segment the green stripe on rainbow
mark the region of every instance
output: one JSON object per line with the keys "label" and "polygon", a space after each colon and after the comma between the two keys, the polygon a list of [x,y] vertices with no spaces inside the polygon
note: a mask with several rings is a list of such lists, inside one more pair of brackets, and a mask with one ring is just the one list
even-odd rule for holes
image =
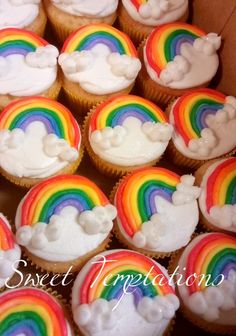
{"label": "green stripe on rainbow", "polygon": [[122,181],[117,190],[115,198],[115,205],[117,209],[119,221],[128,236],[133,237],[136,232],[139,231],[143,223],[149,220],[151,216],[157,212],[155,201],[155,197],[159,196],[172,203],[172,196],[176,189],[177,184],[180,182],[180,177],[176,174],[164,168],[156,167],[154,168],[147,168],[141,169],[129,175]]}
{"label": "green stripe on rainbow", "polygon": [[77,123],[75,119],[68,109],[58,102],[42,97],[35,97],[31,98],[26,98],[12,103],[6,107],[0,116],[0,129],[7,129],[12,130],[16,128],[21,128],[24,132],[30,123],[37,121],[41,122],[45,125],[48,134],[54,133],[60,138],[65,140],[74,148],[78,149],[81,139],[80,131]]}
{"label": "green stripe on rainbow", "polygon": [[90,128],[91,132],[96,130],[100,130],[106,127],[111,127],[113,128],[118,125],[122,125],[127,117],[134,117],[138,119],[143,123],[148,122],[156,122],[164,123],[168,121],[161,109],[151,102],[143,98],[137,96],[131,95],[122,95],[108,100],[98,106],[92,115],[90,122]]}
{"label": "green stripe on rainbow", "polygon": [[226,96],[223,94],[217,91],[209,89],[200,89],[186,94],[177,99],[172,109],[173,121],[176,132],[182,137],[187,147],[190,140],[192,139],[201,138],[201,131],[205,128],[209,128],[206,122],[208,115],[215,115],[220,108],[221,110],[224,106]]}
{"label": "green stripe on rainbow", "polygon": [[[101,267],[101,263],[93,263],[88,273],[87,273],[79,292],[79,300],[80,304],[89,304],[97,299],[102,298],[108,301],[115,299],[118,300],[123,293],[124,280],[120,279],[120,275],[127,276],[131,274],[134,276],[139,274],[143,275],[139,285],[135,287],[135,291],[133,293],[136,306],[140,300],[145,296],[149,297],[161,296],[174,293],[173,288],[169,285],[168,280],[156,263],[151,259],[134,251],[120,250],[106,254],[106,263],[99,277],[95,282],[95,280]],[[105,286],[104,281],[107,276],[109,276],[109,282],[110,286]],[[164,280],[160,286],[158,279],[160,280],[160,276],[164,276],[165,282]],[[143,284],[144,279],[147,274],[149,274],[146,283],[150,285]],[[119,277],[118,281],[115,280]]]}
{"label": "green stripe on rainbow", "polygon": [[1,214],[0,215],[0,251],[2,250],[4,251],[9,250],[14,248],[14,237],[9,224],[8,223],[7,219]]}
{"label": "green stripe on rainbow", "polygon": [[21,212],[20,225],[22,226],[27,225],[32,226],[39,222],[49,223],[51,216],[55,214],[59,214],[64,207],[69,206],[75,207],[80,213],[86,210],[90,210],[97,206],[103,206],[108,205],[109,201],[100,189],[91,181],[83,176],[75,175],[64,175],[53,177],[42,182],[37,185],[30,190],[25,197],[21,206]]}
{"label": "green stripe on rainbow", "polygon": [[38,47],[44,46],[48,44],[47,41],[46,41],[34,33],[26,30],[24,30],[13,28],[8,28],[4,29],[0,29],[0,56],[4,57],[15,54],[25,55],[30,52],[34,52]]}
{"label": "green stripe on rainbow", "polygon": [[219,163],[212,173],[208,177],[206,187],[206,208],[209,213],[210,209],[214,206],[223,206],[226,204],[232,204],[230,205],[236,204],[236,158],[232,157],[233,158],[226,159]]}
{"label": "green stripe on rainbow", "polygon": [[49,294],[42,290],[30,288],[24,288],[20,289],[8,291],[0,295],[0,335],[3,336],[17,335],[40,336],[68,336],[72,333],[68,332],[67,322],[62,308],[58,302]]}
{"label": "green stripe on rainbow", "polygon": [[[188,255],[186,263],[186,268],[185,277],[186,279],[195,273],[199,276],[204,275],[211,275],[211,281],[207,283],[209,285],[222,273],[227,280],[230,270],[236,271],[236,238],[232,236],[220,233],[210,233],[202,236],[202,237],[193,247]],[[198,281],[195,281],[192,285],[187,287],[190,295],[196,292],[203,291],[206,287],[206,281],[202,281],[200,285],[198,285]]]}
{"label": "green stripe on rainbow", "polygon": [[176,56],[181,54],[181,47],[183,43],[187,43],[192,44],[198,38],[205,36],[205,32],[195,26],[184,23],[176,22],[172,23],[166,24],[156,28],[149,36],[146,43],[145,50],[147,61],[149,65],[157,74],[159,76],[161,72],[166,66],[168,62],[172,61]]}
{"label": "green stripe on rainbow", "polygon": [[90,24],[80,28],[69,36],[63,45],[62,52],[67,53],[71,53],[77,51],[90,50],[98,44],[104,44],[109,48],[111,52],[115,53],[124,54],[135,57],[137,56],[136,50],[132,42],[128,36],[124,33],[109,25],[103,24]]}

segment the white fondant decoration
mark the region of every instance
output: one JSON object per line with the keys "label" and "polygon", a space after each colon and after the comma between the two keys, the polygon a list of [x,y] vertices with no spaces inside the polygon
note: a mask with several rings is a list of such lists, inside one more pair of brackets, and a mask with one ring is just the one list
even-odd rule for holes
{"label": "white fondant decoration", "polygon": [[230,96],[226,97],[224,106],[223,108],[218,110],[215,115],[211,114],[207,116],[206,122],[208,126],[208,127],[213,129],[218,126],[222,124],[222,126],[232,120],[236,118],[236,100],[234,97]]}
{"label": "white fondant decoration", "polygon": [[175,314],[175,312],[179,307],[179,301],[176,295],[172,294],[167,294],[169,295],[161,296],[157,296],[153,298],[147,297],[143,297],[139,302],[137,308],[138,312],[150,323],[157,323],[161,321],[163,319],[168,319],[168,320],[173,318]]}
{"label": "white fondant decoration", "polygon": [[79,213],[78,222],[79,224],[84,230],[87,234],[92,235],[100,233],[108,233],[112,230],[113,224],[112,220],[117,216],[117,211],[116,209],[113,205],[109,204],[108,205],[102,206],[95,206],[92,210],[88,210],[84,211],[80,214]]}
{"label": "white fondant decoration", "polygon": [[14,249],[6,250],[0,250],[0,279],[6,279],[11,276],[13,272],[12,265],[14,262],[18,260],[20,256],[20,252],[19,248],[15,246]]}
{"label": "white fondant decoration", "polygon": [[236,230],[236,204],[232,205],[230,204],[226,204],[222,206],[213,206],[210,210],[210,215],[214,220],[217,226],[223,229],[226,229],[231,227],[235,227]]}
{"label": "white fondant decoration", "polygon": [[195,39],[193,46],[198,52],[202,52],[207,55],[210,56],[212,55],[220,48],[221,44],[221,37],[219,36],[215,33],[210,33],[200,38]]}
{"label": "white fondant decoration", "polygon": [[104,150],[110,149],[112,147],[117,147],[121,145],[124,141],[127,132],[126,131],[125,127],[118,125],[113,128],[111,127],[106,127],[100,130],[97,130],[91,133],[90,139],[92,143],[96,144],[100,148]]}
{"label": "white fondant decoration", "polygon": [[190,63],[184,56],[178,55],[174,57],[173,61],[167,63],[166,68],[161,71],[160,76],[160,80],[166,85],[174,81],[179,81],[184,78],[184,75],[188,72],[190,68]]}
{"label": "white fondant decoration", "polygon": [[90,67],[93,61],[94,57],[93,53],[91,51],[87,50],[80,51],[82,52],[76,51],[69,54],[67,53],[63,53],[59,55],[58,61],[61,66],[64,73],[67,74],[75,74],[75,73],[83,71]]}
{"label": "white fondant decoration", "polygon": [[172,203],[177,206],[180,205],[187,204],[192,202],[198,198],[200,194],[200,188],[196,186],[194,186],[195,177],[191,175],[182,175],[180,179],[180,183],[176,185],[176,190],[173,194],[172,197]]}
{"label": "white fondant decoration", "polygon": [[170,6],[170,2],[167,0],[149,0],[147,3],[143,4],[139,7],[139,13],[142,18],[147,19],[149,18],[158,19],[164,14],[167,12]]}
{"label": "white fondant decoration", "polygon": [[20,6],[26,4],[40,4],[40,1],[42,0],[10,0],[11,4],[18,6]]}
{"label": "white fondant decoration", "polygon": [[120,77],[119,76],[127,78],[129,80],[134,80],[137,76],[141,68],[141,63],[139,59],[128,55],[121,55],[118,53],[111,53],[108,57],[108,63],[110,64],[112,73],[116,76]]}
{"label": "white fondant decoration", "polygon": [[109,330],[113,328],[117,322],[117,320],[121,318],[121,312],[119,309],[119,305],[116,299],[109,301],[100,298],[89,304],[82,304],[75,308],[73,312],[74,318],[76,323],[84,328],[92,334],[104,330]]}
{"label": "white fondant decoration", "polygon": [[158,141],[163,142],[169,141],[171,138],[173,130],[173,126],[167,123],[160,123],[146,122],[142,125],[142,129],[143,131],[151,141],[156,142]]}
{"label": "white fondant decoration", "polygon": [[6,129],[0,130],[0,152],[4,152],[9,149],[18,148],[23,144],[25,139],[25,135],[23,131],[20,129],[17,128],[10,131]]}
{"label": "white fondant decoration", "polygon": [[57,58],[59,54],[59,53],[58,49],[54,46],[49,44],[48,45],[40,47],[37,48],[34,52],[30,52],[26,55],[25,60],[27,64],[28,65],[32,67],[38,68],[42,68],[55,67],[57,64]]}
{"label": "white fondant decoration", "polygon": [[200,138],[192,139],[189,142],[188,147],[191,152],[198,154],[205,157],[206,156],[207,156],[210,154],[217,144],[218,140],[214,133],[214,131],[209,128],[204,128],[201,132],[201,136]]}
{"label": "white fondant decoration", "polygon": [[50,157],[59,157],[62,161],[66,161],[71,162],[76,161],[78,158],[78,150],[72,147],[68,144],[66,140],[58,138],[57,135],[53,134],[49,134],[43,138],[43,147],[46,154]]}

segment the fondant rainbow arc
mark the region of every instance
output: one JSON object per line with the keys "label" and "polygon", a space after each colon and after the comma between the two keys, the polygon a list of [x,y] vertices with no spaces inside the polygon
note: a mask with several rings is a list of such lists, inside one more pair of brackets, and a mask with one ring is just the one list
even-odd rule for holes
{"label": "fondant rainbow arc", "polygon": [[100,130],[106,127],[111,127],[113,128],[118,125],[123,125],[124,121],[129,117],[134,117],[138,119],[143,123],[148,122],[152,122],[156,123],[158,122],[163,123],[167,122],[167,119],[163,112],[155,105],[149,101],[137,96],[126,95],[115,98],[113,98],[98,106],[98,107],[92,115],[90,123],[91,131]]}
{"label": "fondant rainbow arc", "polygon": [[120,185],[116,193],[115,201],[119,217],[122,223],[122,226],[128,236],[133,237],[136,232],[139,231],[143,223],[149,220],[151,216],[157,212],[155,201],[156,196],[159,196],[172,203],[172,196],[176,189],[177,184],[180,182],[180,177],[176,174],[164,168],[146,168],[148,169],[143,169],[127,177]]}
{"label": "fondant rainbow arc", "polygon": [[[123,293],[124,279],[119,278],[119,281],[114,282],[118,276],[122,275],[126,276],[132,274],[133,276],[141,274],[143,278],[139,280],[140,284],[135,288],[135,292],[132,288],[136,306],[142,298],[146,296],[151,298],[159,295],[163,296],[169,294],[174,294],[174,289],[169,285],[168,280],[156,263],[155,263],[150,259],[138,253],[131,251],[127,251],[118,251],[108,254],[106,257],[107,262],[100,275],[99,280],[94,282],[101,267],[99,263],[93,264],[86,276],[80,289],[79,296],[79,300],[80,304],[88,304],[100,298],[109,301],[114,299],[119,300]],[[162,286],[159,285],[158,281],[151,281],[156,277],[161,275],[165,279]],[[147,280],[148,286],[143,283],[144,278],[150,273],[150,269],[153,269]],[[103,281],[109,275],[109,282],[110,286],[105,286]],[[109,260],[113,260],[113,262],[109,262]]]}
{"label": "fondant rainbow arc", "polygon": [[0,250],[6,251],[14,248],[14,237],[11,230],[6,221],[5,217],[0,214]]}
{"label": "fondant rainbow arc", "polygon": [[218,165],[210,175],[207,180],[206,191],[206,206],[208,214],[213,206],[223,206],[226,204],[232,204],[230,205],[236,204],[236,158],[229,158]]}
{"label": "fondant rainbow arc", "polygon": [[161,71],[165,69],[167,64],[171,61],[173,61],[176,56],[181,54],[181,47],[183,43],[188,43],[192,45],[196,39],[200,38],[206,35],[203,31],[195,26],[190,25],[185,23],[171,23],[159,27],[152,32],[147,40],[146,47],[146,55],[148,63],[153,70],[160,76]]}
{"label": "fondant rainbow arc", "polygon": [[[224,279],[227,279],[230,271],[236,271],[236,239],[235,237],[220,233],[212,233],[206,235],[200,240],[194,246],[188,256],[186,264],[186,270],[185,277],[186,279],[196,273],[198,276],[205,275],[211,275],[210,282],[207,284],[210,285],[213,281],[215,286],[217,284],[214,281],[220,281],[220,274],[224,275]],[[193,282],[193,284],[187,287],[188,289],[189,295],[202,291],[206,288],[206,278],[198,286],[198,281]]]}
{"label": "fondant rainbow arc", "polygon": [[34,97],[32,98],[28,98],[15,102],[11,104],[1,113],[0,118],[0,129],[5,129],[12,130],[17,128],[22,129],[24,132],[28,126],[32,123],[36,121],[42,122],[45,126],[48,134],[54,133],[60,138],[65,140],[74,148],[78,149],[80,143],[81,137],[79,128],[74,118],[67,108],[55,101],[46,98],[40,97]]}
{"label": "fondant rainbow arc", "polygon": [[71,334],[68,332],[67,323],[62,308],[56,300],[46,292],[37,289],[27,288],[4,292],[1,296],[0,303],[0,335],[4,336],[15,335],[30,335],[39,336],[44,335],[67,336]]}
{"label": "fondant rainbow arc", "polygon": [[208,115],[215,115],[220,108],[221,110],[224,106],[226,96],[219,92],[213,90],[207,89],[202,89],[186,94],[179,98],[176,102],[172,110],[173,116],[173,120],[176,131],[183,139],[187,147],[191,139],[196,139],[201,137],[201,131],[206,128],[209,128],[206,122]]}
{"label": "fondant rainbow arc", "polygon": [[90,210],[97,206],[104,206],[110,203],[101,190],[92,182],[87,178],[77,175],[64,175],[54,177],[40,183],[30,190],[24,199],[21,210],[20,226],[28,225],[33,226],[39,222],[49,223],[51,216],[55,214],[60,214],[63,208],[70,206],[77,208],[80,213],[86,210]]}
{"label": "fondant rainbow arc", "polygon": [[67,53],[71,53],[77,51],[90,50],[98,44],[104,44],[109,48],[111,52],[115,53],[124,54],[135,57],[137,56],[136,50],[133,44],[127,35],[113,27],[105,24],[92,24],[80,28],[67,39],[63,45],[62,52]]}
{"label": "fondant rainbow arc", "polygon": [[140,6],[147,3],[149,1],[147,0],[131,0],[131,2],[135,7],[137,11],[139,10]]}
{"label": "fondant rainbow arc", "polygon": [[2,29],[0,32],[0,56],[4,57],[15,54],[24,55],[24,57],[27,53],[31,52],[33,52],[39,47],[46,46],[48,43],[43,39],[37,35],[35,33],[24,30],[13,28],[5,28],[7,29]]}

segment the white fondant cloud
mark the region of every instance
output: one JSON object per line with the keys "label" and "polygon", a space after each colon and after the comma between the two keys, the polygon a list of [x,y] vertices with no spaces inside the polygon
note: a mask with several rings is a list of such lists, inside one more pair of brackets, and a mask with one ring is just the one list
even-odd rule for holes
{"label": "white fondant cloud", "polygon": [[168,0],[149,0],[147,3],[143,4],[139,7],[139,13],[142,18],[147,19],[149,18],[158,19],[165,13],[168,11],[170,4]]}
{"label": "white fondant cloud", "polygon": [[173,130],[173,126],[167,123],[160,123],[146,122],[142,125],[142,129],[143,131],[150,140],[154,142],[158,141],[162,142],[166,142],[170,140],[172,135]]}
{"label": "white fondant cloud", "polygon": [[214,126],[219,126],[219,124],[223,124],[228,122],[231,120],[236,118],[236,98],[232,97],[233,96],[230,96],[226,97],[225,103],[223,108],[218,110],[215,115],[209,114],[206,120],[208,127],[213,129],[216,127]]}
{"label": "white fondant cloud", "polygon": [[113,205],[109,204],[105,206],[97,206],[92,209],[93,210],[87,210],[83,212],[79,215],[78,221],[79,225],[81,225],[86,233],[91,235],[93,234],[104,233],[108,233],[112,230],[113,224],[112,220],[117,216],[117,211],[116,209]]}
{"label": "white fondant cloud", "polygon": [[74,74],[85,70],[88,69],[93,62],[94,56],[93,52],[88,50],[84,50],[80,52],[76,51],[69,54],[67,53],[63,53],[59,56],[58,61],[61,66],[64,73],[69,75],[70,74]]}
{"label": "white fondant cloud", "polygon": [[214,220],[217,225],[223,229],[225,228],[226,229],[232,226],[236,227],[236,204],[234,205],[226,204],[222,206],[213,206],[210,210],[210,215]]}
{"label": "white fondant cloud", "polygon": [[113,128],[109,127],[105,127],[105,128],[101,130],[97,130],[91,133],[91,142],[95,144],[101,148],[102,149],[108,149],[112,147],[117,147],[121,145],[124,141],[127,132],[125,128],[122,126],[118,125]]}
{"label": "white fondant cloud", "polygon": [[197,51],[202,52],[207,55],[212,55],[220,48],[221,44],[221,37],[214,33],[210,33],[200,38],[198,38],[194,41],[193,46]]}
{"label": "white fondant cloud", "polygon": [[35,68],[42,68],[55,67],[57,64],[57,58],[59,54],[59,53],[58,49],[54,46],[49,44],[48,45],[40,47],[37,48],[35,52],[30,52],[26,55],[25,60],[27,64],[28,65]]}
{"label": "white fondant cloud", "polygon": [[141,68],[141,63],[139,59],[135,57],[133,57],[123,54],[125,55],[121,55],[118,53],[111,53],[108,57],[107,59],[109,64],[110,64],[112,73],[116,76],[122,76],[129,80],[132,80],[136,78]]}
{"label": "white fondant cloud", "polygon": [[13,263],[19,259],[20,255],[20,251],[18,246],[14,248],[9,250],[3,251],[5,250],[0,250],[0,279],[5,279],[11,276],[13,271],[12,266]]}
{"label": "white fondant cloud", "polygon": [[215,137],[214,131],[209,128],[204,128],[201,132],[201,137],[196,139],[191,139],[189,142],[188,146],[189,150],[202,156],[208,156],[217,144],[218,141],[216,135]]}
{"label": "white fondant cloud", "polygon": [[6,129],[0,130],[0,152],[3,152],[9,149],[15,148],[19,148],[23,143],[25,139],[25,133],[20,129],[16,128],[11,131]]}
{"label": "white fondant cloud", "polygon": [[160,74],[160,79],[164,82],[162,83],[167,84],[173,81],[178,81],[184,78],[184,75],[189,71],[190,67],[189,61],[184,57],[184,56],[178,55],[174,57],[173,61],[167,63],[166,68],[162,70]]}
{"label": "white fondant cloud", "polygon": [[193,202],[194,201],[199,197],[200,193],[200,188],[194,185],[195,178],[191,175],[184,175],[180,177],[180,182],[176,187],[176,191],[173,193],[172,198],[172,203],[177,206]]}

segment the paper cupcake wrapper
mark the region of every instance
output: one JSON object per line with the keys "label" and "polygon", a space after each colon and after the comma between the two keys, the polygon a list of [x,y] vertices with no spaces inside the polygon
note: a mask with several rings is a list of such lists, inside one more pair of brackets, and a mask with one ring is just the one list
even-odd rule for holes
{"label": "paper cupcake wrapper", "polygon": [[46,91],[41,94],[41,96],[55,100],[57,100],[58,97],[60,93],[61,87],[61,76],[59,72],[57,79],[56,80],[50,88]]}
{"label": "paper cupcake wrapper", "polygon": [[40,3],[39,7],[39,11],[38,15],[34,21],[31,24],[24,28],[24,29],[29,30],[34,32],[38,35],[42,37],[44,34],[46,26],[47,21],[47,17],[42,3],[41,5]]}

